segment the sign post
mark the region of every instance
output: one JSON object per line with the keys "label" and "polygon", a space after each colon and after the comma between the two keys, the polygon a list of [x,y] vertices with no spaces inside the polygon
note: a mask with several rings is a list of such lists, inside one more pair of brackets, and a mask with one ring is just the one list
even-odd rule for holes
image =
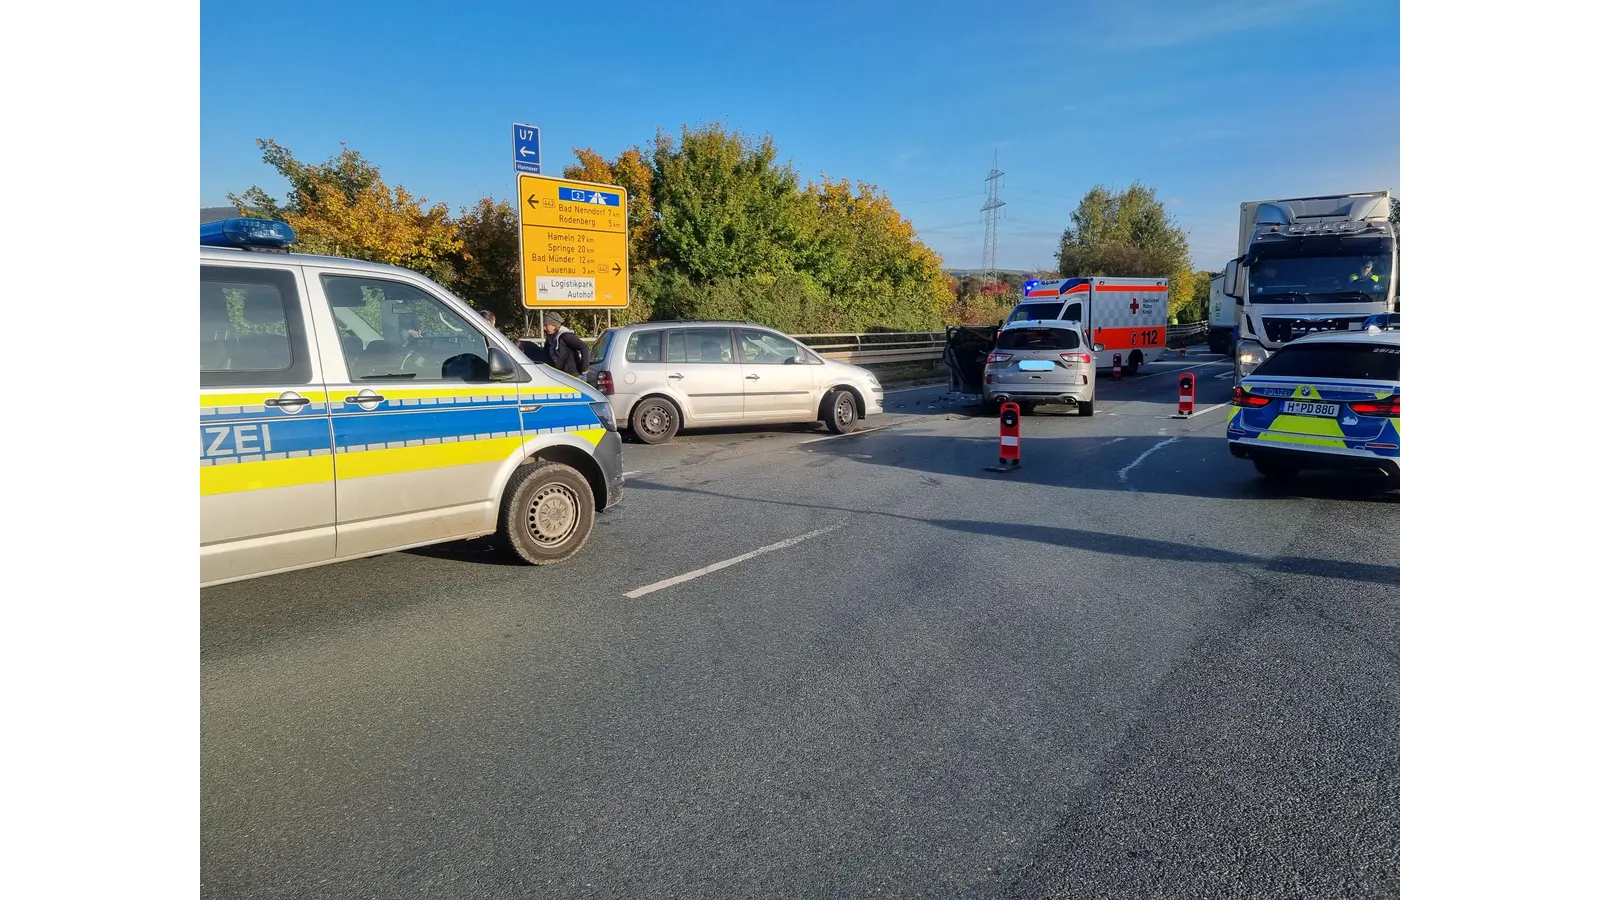
{"label": "sign post", "polygon": [[620,186],[590,183],[526,173],[517,176],[520,219],[519,238],[523,307],[530,309],[619,309],[628,307],[629,279],[626,190]]}

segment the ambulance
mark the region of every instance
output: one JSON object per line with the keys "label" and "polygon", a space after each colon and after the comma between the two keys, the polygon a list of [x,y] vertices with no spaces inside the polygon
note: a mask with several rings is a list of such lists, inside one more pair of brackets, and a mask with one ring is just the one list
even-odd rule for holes
{"label": "ambulance", "polygon": [[1066,278],[1024,282],[1022,298],[1009,315],[1008,322],[1028,320],[1062,320],[1079,322],[1090,343],[1105,345],[1096,355],[1096,368],[1111,368],[1116,357],[1120,356],[1124,374],[1132,375],[1145,363],[1158,361],[1165,354],[1168,313],[1168,281],[1164,278],[1096,277]]}
{"label": "ambulance", "polygon": [[535,566],[563,562],[582,550],[592,532],[596,513],[620,502],[623,486],[621,442],[607,397],[583,382],[531,360],[464,302],[422,274],[390,265],[292,252],[293,229],[276,219],[234,218],[202,226],[200,256],[199,486],[200,516],[199,578],[203,587],[460,539],[494,535],[510,559]]}

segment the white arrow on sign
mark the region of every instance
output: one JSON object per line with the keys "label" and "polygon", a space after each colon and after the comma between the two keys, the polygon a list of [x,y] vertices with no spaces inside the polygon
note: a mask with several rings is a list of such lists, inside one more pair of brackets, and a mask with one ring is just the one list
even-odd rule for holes
{"label": "white arrow on sign", "polygon": [[523,147],[518,149],[519,155],[528,156],[537,155],[534,151],[530,151],[527,147]]}

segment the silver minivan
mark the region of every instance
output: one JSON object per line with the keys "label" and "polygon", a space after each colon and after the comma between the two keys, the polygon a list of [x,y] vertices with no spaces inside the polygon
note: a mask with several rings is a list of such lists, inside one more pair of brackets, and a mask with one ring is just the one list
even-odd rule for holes
{"label": "silver minivan", "polygon": [[640,440],[651,445],[668,441],[684,428],[766,424],[823,422],[834,434],[853,431],[864,417],[883,413],[883,389],[876,376],[864,368],[824,358],[788,335],[751,323],[699,321],[664,321],[635,324],[605,331],[596,344],[587,379],[608,396],[620,427],[628,429]]}
{"label": "silver minivan", "polygon": [[983,392],[986,406],[992,412],[1003,402],[1016,401],[1026,415],[1039,403],[1057,403],[1073,406],[1081,416],[1093,416],[1096,381],[1095,354],[1104,349],[1102,344],[1088,345],[1077,322],[1061,320],[1034,320],[1008,322],[998,333],[995,345],[985,362]]}

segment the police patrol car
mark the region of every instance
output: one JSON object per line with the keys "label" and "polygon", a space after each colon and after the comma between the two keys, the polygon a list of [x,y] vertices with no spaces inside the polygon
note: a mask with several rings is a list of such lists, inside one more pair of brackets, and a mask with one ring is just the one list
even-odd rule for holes
{"label": "police patrol car", "polygon": [[513,557],[534,565],[560,562],[576,554],[588,540],[596,511],[618,503],[623,488],[621,443],[606,398],[582,382],[531,361],[472,309],[435,282],[407,269],[353,260],[287,252],[295,234],[285,222],[237,217],[202,226],[200,257],[200,413],[201,583],[206,586],[429,544],[493,534]]}
{"label": "police patrol car", "polygon": [[1400,470],[1400,337],[1396,315],[1394,323],[1370,321],[1364,332],[1320,332],[1288,343],[1259,366],[1234,389],[1233,411],[1226,430],[1231,455],[1251,460],[1262,475],[1272,479],[1287,478],[1304,469],[1367,469],[1398,478]]}

